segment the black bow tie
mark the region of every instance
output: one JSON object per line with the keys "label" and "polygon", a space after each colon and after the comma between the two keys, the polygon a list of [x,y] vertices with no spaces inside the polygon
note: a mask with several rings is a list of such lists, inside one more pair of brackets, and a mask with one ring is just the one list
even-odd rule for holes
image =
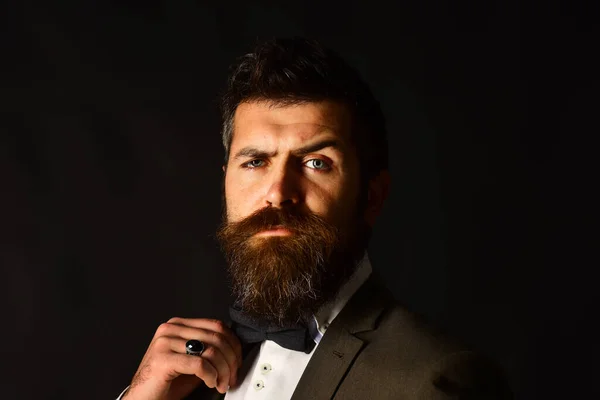
{"label": "black bow tie", "polygon": [[229,307],[230,316],[233,322],[232,328],[243,344],[249,344],[261,342],[265,340],[270,340],[287,349],[304,352],[308,355],[315,346],[315,342],[311,336],[308,328],[299,324],[298,325],[282,327],[266,324],[265,323],[254,319],[245,314],[236,307]]}

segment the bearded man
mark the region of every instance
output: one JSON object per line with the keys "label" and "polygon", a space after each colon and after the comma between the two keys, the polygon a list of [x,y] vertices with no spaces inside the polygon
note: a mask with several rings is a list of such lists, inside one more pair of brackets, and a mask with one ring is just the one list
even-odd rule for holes
{"label": "bearded man", "polygon": [[310,39],[275,39],[260,44],[233,67],[222,101],[223,141],[225,149],[223,222],[217,234],[225,256],[235,300],[230,309],[230,323],[207,319],[173,318],[159,327],[130,385],[120,397],[127,400],[200,399],[337,399],[506,399],[513,398],[503,375],[496,365],[436,331],[396,302],[373,271],[366,250],[370,234],[390,189],[385,122],[379,104],[360,75],[335,53]]}

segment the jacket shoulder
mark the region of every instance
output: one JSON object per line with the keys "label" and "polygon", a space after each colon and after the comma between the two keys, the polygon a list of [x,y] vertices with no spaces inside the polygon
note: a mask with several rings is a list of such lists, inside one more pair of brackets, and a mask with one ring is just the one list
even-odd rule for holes
{"label": "jacket shoulder", "polygon": [[381,353],[385,360],[390,363],[397,363],[401,365],[409,364],[413,367],[434,362],[450,354],[470,350],[467,346],[431,323],[424,317],[411,311],[391,299],[387,306],[380,316],[374,330],[358,333],[357,336],[365,341],[366,345],[364,350],[369,350],[365,353]]}
{"label": "jacket shoulder", "polygon": [[479,354],[470,350],[468,346],[427,321],[424,317],[410,311],[393,299],[389,292],[382,287],[380,293],[386,300],[386,304],[373,329],[354,334],[364,342],[364,346],[348,373],[335,398],[372,398],[385,399],[389,398],[424,399],[512,399],[504,374],[494,362]]}

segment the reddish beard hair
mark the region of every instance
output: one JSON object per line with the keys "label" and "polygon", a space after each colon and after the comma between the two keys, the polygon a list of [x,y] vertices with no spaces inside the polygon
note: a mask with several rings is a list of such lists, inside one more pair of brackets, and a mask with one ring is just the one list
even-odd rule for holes
{"label": "reddish beard hair", "polygon": [[[268,207],[259,210],[239,222],[224,222],[216,233],[226,259],[236,305],[252,317],[282,326],[308,322],[314,313],[325,303],[335,297],[340,287],[353,273],[366,245],[358,243],[362,236],[356,234],[358,226],[342,230],[313,213],[303,213],[297,208],[278,208]],[[254,236],[260,232],[272,229],[276,226],[281,226],[291,231],[292,235],[280,236]]]}

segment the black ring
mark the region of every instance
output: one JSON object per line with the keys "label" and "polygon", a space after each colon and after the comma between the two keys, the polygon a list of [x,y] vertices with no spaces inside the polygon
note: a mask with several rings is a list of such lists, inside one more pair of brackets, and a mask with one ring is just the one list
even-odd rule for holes
{"label": "black ring", "polygon": [[203,342],[199,341],[200,340],[191,339],[186,342],[186,354],[196,356],[200,356],[203,352],[205,350],[205,346]]}

